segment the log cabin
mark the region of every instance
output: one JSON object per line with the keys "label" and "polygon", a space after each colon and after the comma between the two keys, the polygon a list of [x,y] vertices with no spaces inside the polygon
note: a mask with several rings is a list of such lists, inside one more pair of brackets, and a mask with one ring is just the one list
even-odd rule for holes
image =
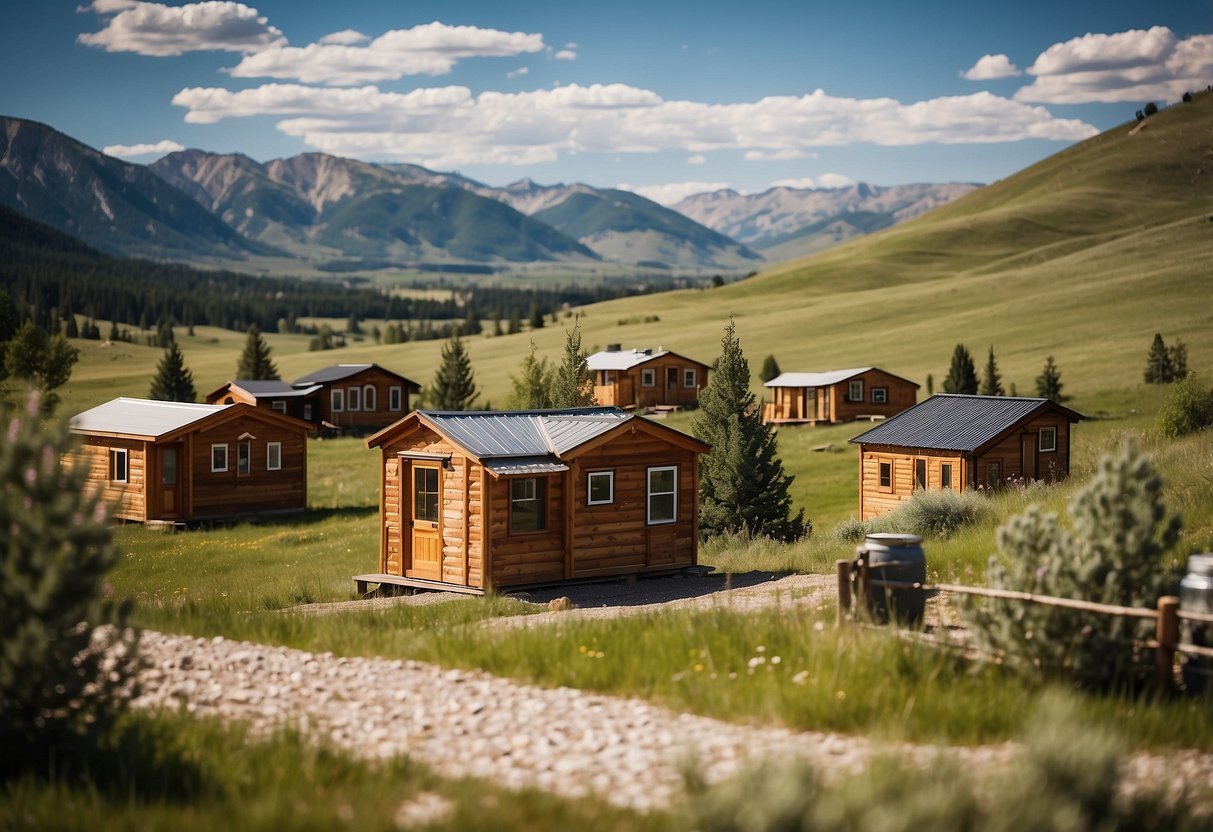
{"label": "log cabin", "polygon": [[354,577],[360,593],[371,583],[446,589],[478,594],[497,589],[624,575],[670,572],[697,564],[699,455],[710,451],[709,445],[671,428],[613,407],[507,412],[450,412],[416,411],[368,439],[368,447],[381,450],[379,573]]}
{"label": "log cabin", "polygon": [[1038,398],[937,394],[850,440],[859,446],[859,508],[862,521],[892,511],[919,491],[949,489],[964,490],[1000,488],[1009,482],[1058,481],[1067,478],[1070,468],[1071,426],[1085,417],[1048,399]]}
{"label": "log cabin", "polygon": [[90,483],[117,505],[116,518],[140,522],[182,522],[304,510],[307,503],[307,437],[312,425],[295,418],[249,404],[213,405],[118,398],[72,417],[70,430],[81,437],[81,447],[68,456],[88,462]]}
{"label": "log cabin", "polygon": [[772,391],[772,400],[764,404],[764,423],[778,425],[835,423],[866,419],[884,419],[898,414],[916,403],[918,384],[875,367],[867,367],[823,372],[790,372],[781,374],[763,385]]}
{"label": "log cabin", "polygon": [[617,343],[605,350],[587,357],[587,367],[594,375],[594,393],[597,404],[628,409],[672,409],[698,406],[698,392],[707,384],[709,366],[702,363],[661,348],[622,350]]}
{"label": "log cabin", "polygon": [[320,385],[297,386],[278,380],[232,380],[204,396],[207,404],[228,404],[243,403],[264,408],[315,424],[316,404],[322,389]]}

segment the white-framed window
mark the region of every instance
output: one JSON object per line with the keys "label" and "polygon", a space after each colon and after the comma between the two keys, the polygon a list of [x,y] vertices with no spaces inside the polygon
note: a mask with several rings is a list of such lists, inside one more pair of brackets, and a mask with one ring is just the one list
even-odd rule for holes
{"label": "white-framed window", "polygon": [[128,482],[129,474],[129,458],[127,449],[110,449],[110,462],[109,479],[114,482]]}
{"label": "white-framed window", "polygon": [[268,442],[266,446],[267,454],[266,468],[270,471],[274,471],[281,470],[282,464],[282,442]]}
{"label": "white-framed window", "polygon": [[942,489],[952,489],[952,471],[953,467],[951,463],[942,463],[940,469],[940,483]]}
{"label": "white-framed window", "polygon": [[609,504],[614,502],[614,471],[597,471],[587,473],[587,505],[594,505]]}
{"label": "white-framed window", "polygon": [[238,476],[248,476],[251,472],[251,440],[243,440],[238,443],[238,463],[237,472]]}
{"label": "white-framed window", "polygon": [[1057,447],[1057,431],[1055,427],[1043,427],[1039,429],[1038,438],[1038,447],[1040,452],[1049,452],[1056,451]]}
{"label": "white-framed window", "polygon": [[211,444],[211,470],[213,473],[228,472],[228,444]]}
{"label": "white-framed window", "polygon": [[303,419],[306,421],[311,421],[313,418],[313,407],[312,403],[305,403],[303,409]]}
{"label": "white-framed window", "polygon": [[693,368],[688,369],[684,369],[683,378],[683,386],[686,388],[695,388],[697,385],[697,370]]}
{"label": "white-framed window", "polygon": [[862,379],[857,379],[849,381],[848,394],[848,401],[855,402],[862,402],[864,399],[864,383]]}
{"label": "white-framed window", "polygon": [[880,461],[878,464],[879,488],[884,491],[891,491],[892,487],[892,461]]}
{"label": "white-framed window", "polygon": [[651,525],[676,522],[677,517],[677,488],[678,470],[677,466],[661,466],[647,468],[647,523]]}
{"label": "white-framed window", "polygon": [[347,389],[347,410],[351,412],[361,411],[362,407],[361,400],[361,388],[354,386]]}
{"label": "white-framed window", "polygon": [[271,402],[271,410],[272,410],[281,414],[286,414],[287,410],[286,402],[283,400],[275,400]]}
{"label": "white-framed window", "polygon": [[345,408],[345,392],[343,389],[335,388],[331,390],[331,411],[334,413],[343,412]]}
{"label": "white-framed window", "polygon": [[655,369],[651,368],[646,368],[641,370],[641,383],[642,387],[655,387]]}
{"label": "white-framed window", "polygon": [[376,389],[373,385],[368,384],[363,387],[362,401],[364,410],[368,412],[374,412],[377,408],[377,396]]}
{"label": "white-framed window", "polygon": [[524,533],[542,531],[546,529],[546,480],[538,477],[516,478],[511,481],[510,533]]}
{"label": "white-framed window", "polygon": [[395,412],[401,411],[402,407],[402,386],[391,386],[389,389],[389,410]]}
{"label": "white-framed window", "polygon": [[882,404],[887,403],[888,397],[888,389],[885,387],[873,387],[871,390],[871,402],[875,404]]}

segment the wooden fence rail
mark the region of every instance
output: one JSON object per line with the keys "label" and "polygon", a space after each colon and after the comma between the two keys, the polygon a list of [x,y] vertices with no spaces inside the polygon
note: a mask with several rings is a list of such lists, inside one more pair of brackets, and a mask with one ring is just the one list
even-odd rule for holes
{"label": "wooden fence rail", "polygon": [[[1008,590],[1004,590],[953,584],[933,584],[875,579],[871,575],[873,569],[899,566],[893,562],[869,566],[866,558],[861,558],[858,565],[859,593],[866,600],[870,588],[922,592],[933,595],[942,592],[1000,599],[1070,609],[1104,615],[1156,620],[1156,638],[1144,646],[1155,649],[1155,676],[1161,690],[1171,690],[1174,686],[1174,659],[1177,652],[1213,659],[1213,648],[1179,642],[1179,622],[1183,620],[1213,624],[1213,614],[1179,610],[1179,599],[1174,596],[1163,596],[1155,609],[1122,606]],[[855,565],[849,560],[837,560],[836,570],[839,598],[835,621],[840,624],[846,620],[852,608],[852,579]]]}

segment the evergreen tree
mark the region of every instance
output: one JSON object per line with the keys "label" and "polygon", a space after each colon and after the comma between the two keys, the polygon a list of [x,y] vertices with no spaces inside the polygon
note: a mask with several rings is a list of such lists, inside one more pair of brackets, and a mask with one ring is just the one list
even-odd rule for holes
{"label": "evergreen tree", "polygon": [[118,327],[117,320],[111,321],[111,326],[107,338],[111,343],[116,342],[121,340],[121,334]]}
{"label": "evergreen tree", "polygon": [[1174,345],[1168,349],[1168,356],[1171,367],[1173,381],[1180,381],[1188,376],[1187,355],[1187,346],[1181,341],[1177,341]]}
{"label": "evergreen tree", "polygon": [[41,391],[43,406],[49,410],[57,403],[58,397],[53,391],[63,385],[70,377],[72,368],[79,359],[80,351],[69,344],[63,335],[58,334],[51,338],[31,321],[27,320],[10,342],[4,356],[7,374]]}
{"label": "evergreen tree", "polygon": [[548,365],[547,359],[538,357],[536,346],[532,340],[528,354],[520,366],[520,374],[516,376],[511,375],[512,392],[506,403],[510,409],[527,410],[551,408],[553,406],[551,394],[552,384],[552,372]]}
{"label": "evergreen tree", "polygon": [[926,378],[926,385],[928,396],[934,395],[934,383],[933,374],[928,374]]}
{"label": "evergreen tree", "polygon": [[775,432],[762,422],[760,410],[750,389],[750,371],[735,332],[735,322],[730,318],[721,342],[722,350],[709,383],[699,394],[700,410],[693,423],[694,435],[713,446],[711,452],[702,458],[700,474],[700,532],[706,537],[735,532],[756,536],[767,535],[782,541],[796,540],[810,533],[811,529],[802,509],[792,518],[789,489],[794,477],[786,474],[777,453]]}
{"label": "evergreen tree", "polygon": [[497,309],[493,309],[489,316],[492,323],[492,337],[498,337],[504,334],[501,321],[501,314]]}
{"label": "evergreen tree", "polygon": [[1060,371],[1055,365],[1053,356],[1049,355],[1040,375],[1036,379],[1036,391],[1038,397],[1049,399],[1060,404],[1070,398],[1062,395],[1062,384],[1060,380]]}
{"label": "evergreen tree", "polygon": [[587,366],[588,353],[583,349],[579,322],[576,322],[572,330],[566,330],[566,341],[563,360],[553,373],[551,398],[553,407],[562,408],[591,406],[597,403],[594,397],[593,378]]}
{"label": "evergreen tree", "polygon": [[781,369],[774,355],[769,353],[764,360],[760,374],[760,378],[764,383],[768,382],[777,377],[781,374]]}
{"label": "evergreen tree", "polygon": [[183,355],[179,346],[175,340],[170,344],[158,365],[157,373],[152,383],[148,396],[152,400],[183,402],[195,402],[197,398],[192,372],[185,367]]}
{"label": "evergreen tree", "polygon": [[80,330],[74,313],[68,312],[66,316],[66,323],[64,335],[70,339],[80,337]]}
{"label": "evergreen tree", "polygon": [[16,333],[20,325],[20,321],[13,301],[5,289],[0,286],[0,345],[6,344]]}
{"label": "evergreen tree", "polygon": [[469,355],[456,328],[442,349],[441,362],[430,390],[431,403],[436,409],[446,411],[468,411],[474,400],[477,392]]}
{"label": "evergreen tree", "polygon": [[1153,384],[1170,383],[1173,379],[1173,368],[1171,362],[1171,356],[1160,334],[1156,333],[1149,351],[1144,376],[1145,382]]}
{"label": "evergreen tree", "polygon": [[519,312],[516,309],[511,311],[507,329],[507,334],[516,334],[521,332],[521,320]]}
{"label": "evergreen tree", "polygon": [[529,319],[529,323],[531,330],[536,330],[544,326],[544,317],[542,312],[538,303],[534,302],[531,306]]}
{"label": "evergreen tree", "polygon": [[973,360],[967,348],[962,344],[957,344],[954,351],[949,372],[943,383],[944,393],[976,394],[978,389],[978,381]]}
{"label": "evergreen tree", "polygon": [[992,344],[989,349],[987,362],[985,366],[979,390],[980,395],[993,396],[1005,396],[1005,391],[1002,385]]}
{"label": "evergreen tree", "polygon": [[481,334],[483,330],[482,323],[475,308],[469,303],[465,317],[461,326],[461,331],[464,336],[469,336]]}
{"label": "evergreen tree", "polygon": [[280,376],[276,367],[270,357],[270,349],[263,338],[257,326],[253,324],[248,328],[246,342],[238,363],[236,378],[246,380],[279,380]]}

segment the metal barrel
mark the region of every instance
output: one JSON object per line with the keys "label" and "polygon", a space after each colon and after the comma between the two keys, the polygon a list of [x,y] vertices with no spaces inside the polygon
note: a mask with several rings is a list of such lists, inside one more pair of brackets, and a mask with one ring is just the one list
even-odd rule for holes
{"label": "metal barrel", "polygon": [[[1190,555],[1188,562],[1188,569],[1180,583],[1180,608],[1181,612],[1213,613],[1213,553]],[[1187,655],[1182,668],[1183,681],[1187,690],[1197,693],[1213,690],[1213,660],[1199,656]],[[1182,621],[1181,642],[1204,647],[1213,646],[1213,624],[1205,622]]]}
{"label": "metal barrel", "polygon": [[909,589],[891,589],[875,585],[882,581],[924,584],[926,580],[926,560],[921,537],[913,534],[874,533],[867,535],[859,551],[867,553],[870,578],[867,602],[871,613],[876,620],[886,622],[891,618],[901,623],[916,624],[922,620],[927,595],[921,590]]}

